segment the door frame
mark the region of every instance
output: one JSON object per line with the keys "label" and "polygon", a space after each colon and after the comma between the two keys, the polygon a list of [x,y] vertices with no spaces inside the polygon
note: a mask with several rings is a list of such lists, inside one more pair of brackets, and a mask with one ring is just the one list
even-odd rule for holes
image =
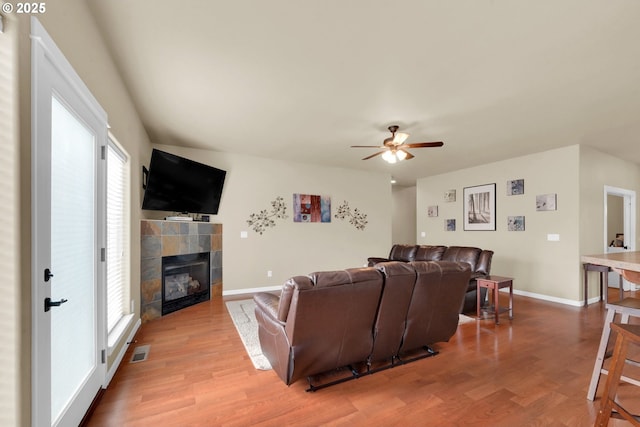
{"label": "door frame", "polygon": [[[61,79],[68,93],[62,98],[73,99],[96,121],[105,125],[96,130],[96,151],[100,153],[100,147],[107,147],[107,115],[36,17],[31,17],[31,151],[31,205],[32,227],[31,294],[31,425],[36,426],[50,425],[56,420],[51,420],[50,323],[44,315],[44,297],[51,296],[50,288],[44,286],[43,270],[50,265],[44,265],[50,258],[51,249],[39,244],[38,236],[51,235],[51,225],[37,219],[37,213],[43,209],[50,210],[50,191],[43,190],[42,176],[51,177],[51,146],[41,141],[51,141],[51,119],[41,120],[42,114],[51,114],[51,97],[55,81]],[[105,314],[106,288],[104,284],[106,272],[105,263],[97,259],[96,263],[95,314],[96,323],[95,340],[97,358],[95,368],[101,385],[106,375],[106,360],[99,356],[106,347]],[[105,247],[106,226],[104,205],[100,200],[104,198],[104,194],[106,162],[97,161],[96,182],[97,205],[96,210],[96,255]],[[94,397],[79,395],[83,405],[88,409]],[[49,356],[49,367],[45,366],[44,357],[40,356],[44,350]]]}
{"label": "door frame", "polygon": [[608,209],[607,196],[611,195],[623,197],[624,235],[625,243],[629,251],[635,251],[636,243],[636,191],[605,185],[604,188],[604,212],[603,235],[603,240],[604,252],[606,253],[608,246],[608,237],[607,233],[608,225]]}
{"label": "door frame", "polygon": [[[635,191],[612,186],[604,185],[604,213],[603,236],[603,244],[604,248],[603,253],[607,253],[609,245],[608,226],[608,195],[623,197],[623,230],[626,249],[624,251],[636,251],[636,208],[637,204]],[[623,279],[623,286],[624,290],[638,290],[636,285]],[[616,281],[610,280],[609,282],[614,286]],[[612,272],[613,277],[619,277]]]}

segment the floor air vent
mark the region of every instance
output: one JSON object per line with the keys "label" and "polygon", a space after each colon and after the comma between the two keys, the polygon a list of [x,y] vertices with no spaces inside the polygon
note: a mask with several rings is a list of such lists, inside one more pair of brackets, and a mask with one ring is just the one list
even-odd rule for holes
{"label": "floor air vent", "polygon": [[131,358],[130,363],[136,363],[144,361],[147,359],[150,348],[150,345],[143,345],[145,346],[140,346],[135,348],[133,354]]}

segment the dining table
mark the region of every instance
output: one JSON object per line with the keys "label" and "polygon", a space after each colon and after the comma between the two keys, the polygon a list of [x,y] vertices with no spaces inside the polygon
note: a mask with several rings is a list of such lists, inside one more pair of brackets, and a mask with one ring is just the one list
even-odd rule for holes
{"label": "dining table", "polygon": [[581,256],[581,262],[609,267],[623,276],[628,281],[636,284],[640,284],[640,251],[629,251],[627,252],[619,252],[591,255],[585,255]]}

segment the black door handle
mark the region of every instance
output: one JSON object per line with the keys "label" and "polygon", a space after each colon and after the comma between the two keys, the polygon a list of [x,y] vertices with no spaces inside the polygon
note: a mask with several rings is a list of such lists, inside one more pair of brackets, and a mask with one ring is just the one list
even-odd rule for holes
{"label": "black door handle", "polygon": [[44,303],[44,311],[46,312],[50,311],[51,306],[52,307],[57,307],[67,302],[68,300],[63,298],[59,301],[51,301],[51,298],[46,297]]}
{"label": "black door handle", "polygon": [[44,281],[47,282],[54,276],[50,269],[49,268],[45,268],[44,273]]}

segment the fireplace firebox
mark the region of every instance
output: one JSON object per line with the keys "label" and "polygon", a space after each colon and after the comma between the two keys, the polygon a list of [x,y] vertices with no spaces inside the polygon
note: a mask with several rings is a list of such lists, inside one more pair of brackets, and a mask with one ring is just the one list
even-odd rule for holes
{"label": "fireplace firebox", "polygon": [[162,257],[162,316],[184,308],[210,299],[210,252],[204,252],[202,253],[197,253]]}

